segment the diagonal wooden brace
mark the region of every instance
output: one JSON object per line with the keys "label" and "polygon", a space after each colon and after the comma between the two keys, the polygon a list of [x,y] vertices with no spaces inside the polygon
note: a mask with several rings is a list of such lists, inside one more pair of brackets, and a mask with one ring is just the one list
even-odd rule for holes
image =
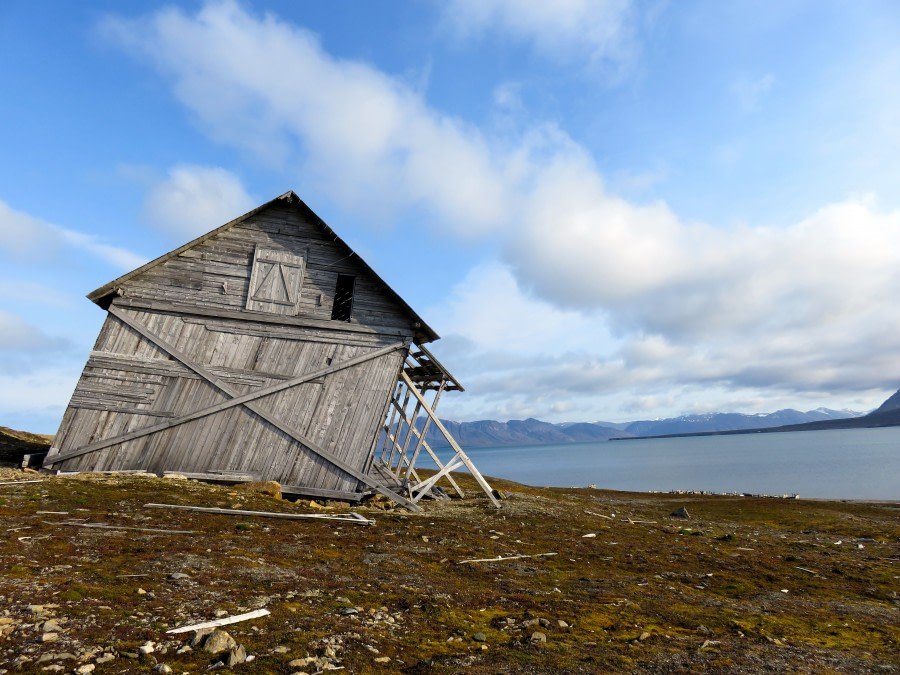
{"label": "diagonal wooden brace", "polygon": [[418,502],[421,498],[427,494],[440,479],[445,476],[449,477],[449,473],[464,465],[462,460],[458,458],[454,458],[438,472],[429,478],[409,488],[410,493],[417,493],[413,498],[413,502]]}
{"label": "diagonal wooden brace", "polygon": [[496,508],[501,508],[500,502],[494,495],[492,489],[473,463],[446,428],[422,395],[416,388],[413,382],[405,372],[401,372],[400,376],[414,396],[418,400],[437,428],[444,436],[456,454],[455,459],[459,459],[467,468]]}
{"label": "diagonal wooden brace", "polygon": [[[411,423],[409,419],[402,410],[400,412],[402,420],[409,425],[412,432],[419,440],[415,455],[412,459],[408,460],[411,473],[414,469],[415,462],[418,456],[418,451],[424,447],[427,452],[440,470],[444,468],[444,464],[439,458],[427,442],[422,432]],[[460,497],[464,497],[463,491],[452,477],[447,473],[447,479]],[[427,422],[424,430],[427,430]],[[396,401],[393,405],[397,406]],[[416,476],[417,481],[419,476]],[[407,477],[409,476],[409,471]]]}

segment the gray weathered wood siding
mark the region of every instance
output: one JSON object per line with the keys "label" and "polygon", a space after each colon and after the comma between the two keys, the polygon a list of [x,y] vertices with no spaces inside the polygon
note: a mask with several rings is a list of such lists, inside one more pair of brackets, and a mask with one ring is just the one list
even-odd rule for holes
{"label": "gray weathered wood siding", "polygon": [[[413,338],[419,325],[347,247],[337,244],[298,208],[276,202],[251,217],[134,276],[125,278],[111,306],[137,321],[241,395]],[[49,458],[148,427],[227,401],[230,397],[111,313],[105,322],[65,414]],[[201,418],[56,463],[54,468],[66,471],[132,470],[254,474],[262,479],[327,491],[356,492],[360,482],[240,404]],[[363,471],[407,350],[399,349],[257,400],[255,404],[355,469]],[[338,273],[356,276],[351,321],[330,320]],[[270,266],[256,269],[257,288],[267,273],[280,274],[278,292],[272,302],[247,297],[256,259]]]}
{"label": "gray weathered wood siding", "polygon": [[298,318],[331,322],[331,313],[338,274],[356,276],[351,324],[394,334],[414,335],[409,315],[386,294],[383,287],[366,273],[355,254],[335,245],[315,224],[304,220],[300,212],[289,205],[276,204],[262,212],[124,283],[122,289],[127,300],[176,303],[182,308],[197,307],[226,314],[230,312],[249,314],[246,305],[254,255],[257,247],[286,252],[303,258],[306,266],[297,314]]}

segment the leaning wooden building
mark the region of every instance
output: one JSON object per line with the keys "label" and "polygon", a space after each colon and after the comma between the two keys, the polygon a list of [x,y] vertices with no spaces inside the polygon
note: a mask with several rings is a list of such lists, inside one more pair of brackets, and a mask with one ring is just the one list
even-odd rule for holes
{"label": "leaning wooden building", "polygon": [[[466,466],[497,507],[496,496],[434,413],[443,391],[463,388],[424,345],[439,336],[293,192],[289,192],[99,288],[87,296],[108,314],[43,466],[50,470],[176,472],[199,478],[227,481],[276,480],[288,494],[356,500],[379,491],[411,509],[442,478],[460,491],[449,472]],[[442,462],[424,439],[431,426],[445,435],[456,454]],[[415,466],[427,458],[438,473],[423,481]]]}

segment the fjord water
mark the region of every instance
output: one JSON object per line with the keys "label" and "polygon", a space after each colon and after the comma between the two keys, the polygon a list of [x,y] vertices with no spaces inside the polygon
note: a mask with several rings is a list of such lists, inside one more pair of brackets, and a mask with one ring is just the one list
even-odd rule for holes
{"label": "fjord water", "polygon": [[644,439],[570,444],[465,449],[482,473],[536,486],[583,487],[594,483],[598,488],[629,491],[698,490],[776,495],[798,494],[803,498],[878,500],[900,500],[900,427],[883,428]]}

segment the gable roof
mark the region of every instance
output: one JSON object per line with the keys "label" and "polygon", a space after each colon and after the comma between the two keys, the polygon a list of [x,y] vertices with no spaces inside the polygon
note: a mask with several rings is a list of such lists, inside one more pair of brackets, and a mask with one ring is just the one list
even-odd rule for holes
{"label": "gable roof", "polygon": [[262,211],[279,202],[293,206],[309,217],[310,221],[321,229],[339,247],[344,249],[348,255],[354,255],[361,266],[383,289],[386,294],[399,304],[404,311],[411,317],[416,328],[416,340],[420,343],[437,340],[440,336],[352,249],[303,201],[292,191],[288,191],[233,220],[111,281],[88,294],[87,298],[99,305],[104,306],[104,300],[115,294],[117,288],[126,282],[167,261],[221,233],[246,221]]}

